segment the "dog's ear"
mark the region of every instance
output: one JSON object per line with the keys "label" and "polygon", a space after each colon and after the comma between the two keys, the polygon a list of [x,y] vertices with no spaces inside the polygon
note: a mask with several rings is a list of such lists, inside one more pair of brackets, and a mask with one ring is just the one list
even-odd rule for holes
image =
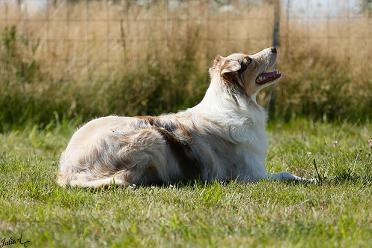
{"label": "dog's ear", "polygon": [[221,74],[223,75],[229,73],[234,73],[238,72],[241,68],[241,64],[237,61],[233,60],[226,60],[224,64],[221,69]]}
{"label": "dog's ear", "polygon": [[234,86],[243,87],[242,76],[239,72],[242,68],[242,64],[235,60],[226,60],[222,67],[221,68],[221,75],[224,80],[228,83]]}
{"label": "dog's ear", "polygon": [[220,55],[217,55],[214,60],[213,63],[212,67],[213,69],[217,68],[218,65],[222,63],[222,62],[225,58]]}

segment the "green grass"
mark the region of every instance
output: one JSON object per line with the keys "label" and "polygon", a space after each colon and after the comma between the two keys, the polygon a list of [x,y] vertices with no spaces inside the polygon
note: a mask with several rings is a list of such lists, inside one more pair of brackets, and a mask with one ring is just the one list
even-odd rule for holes
{"label": "green grass", "polygon": [[198,182],[170,187],[113,188],[96,190],[61,188],[56,185],[55,180],[59,156],[74,129],[73,125],[65,124],[40,131],[34,128],[0,134],[0,239],[20,236],[31,241],[31,247],[123,247],[127,246],[202,247],[300,246],[313,247],[368,247],[372,242],[371,167],[372,163],[371,148],[368,144],[368,139],[372,138],[372,125],[334,124],[298,120],[285,124],[277,123],[270,126],[271,141],[268,157],[268,169],[273,172],[287,170],[300,176],[317,177],[312,161],[315,159],[320,174],[323,178],[323,184],[311,185],[264,181],[250,184],[217,182],[206,184]]}

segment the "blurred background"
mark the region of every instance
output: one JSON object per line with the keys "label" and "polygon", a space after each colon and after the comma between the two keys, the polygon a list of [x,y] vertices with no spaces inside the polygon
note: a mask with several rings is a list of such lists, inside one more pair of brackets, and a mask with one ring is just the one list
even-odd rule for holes
{"label": "blurred background", "polygon": [[285,74],[279,85],[262,93],[258,100],[270,110],[270,120],[288,121],[294,118],[302,117],[325,121],[343,121],[360,122],[369,121],[372,115],[372,0],[115,0],[0,0],[0,131],[21,127],[30,123],[41,127],[71,119],[83,121],[98,116],[113,114],[126,115],[158,114],[166,112],[174,112],[197,104],[202,98],[209,83],[208,68],[216,55],[227,55],[233,52],[242,52],[252,54],[266,47],[274,45],[279,47],[278,67]]}

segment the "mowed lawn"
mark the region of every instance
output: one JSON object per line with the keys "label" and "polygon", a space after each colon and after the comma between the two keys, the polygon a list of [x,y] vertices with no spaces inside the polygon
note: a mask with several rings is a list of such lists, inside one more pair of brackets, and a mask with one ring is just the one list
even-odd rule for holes
{"label": "mowed lawn", "polygon": [[[216,182],[205,184],[201,182],[191,182],[187,185],[177,185],[166,187],[111,188],[95,190],[58,187],[55,182],[59,156],[74,129],[71,125],[66,124],[40,131],[34,128],[0,134],[0,239],[19,238],[22,234],[22,242],[29,240],[28,247],[174,247],[250,247],[254,246],[311,247],[371,247],[372,241],[372,157],[371,152],[372,124],[334,124],[297,120],[290,123],[271,124],[268,129],[271,137],[267,165],[270,172],[286,170],[303,177],[317,177],[314,161],[323,180],[322,184],[302,184],[264,181],[256,183]],[[7,247],[23,247],[18,244]]]}

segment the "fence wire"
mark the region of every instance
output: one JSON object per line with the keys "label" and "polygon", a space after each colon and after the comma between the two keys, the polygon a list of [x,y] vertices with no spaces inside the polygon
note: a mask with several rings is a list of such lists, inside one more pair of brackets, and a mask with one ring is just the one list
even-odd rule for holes
{"label": "fence wire", "polygon": [[[279,17],[274,16],[275,0],[239,0],[235,1],[181,0],[107,0],[103,1],[75,0],[0,0],[0,28],[2,43],[6,45],[11,36],[9,29],[13,28],[14,36],[19,42],[17,49],[23,49],[28,56],[44,62],[44,67],[63,68],[67,71],[76,70],[89,71],[104,65],[109,73],[122,65],[137,66],[150,56],[149,54],[168,53],[186,46],[196,40],[200,49],[205,51],[208,58],[213,58],[215,52],[225,54],[236,51],[251,53],[273,44],[273,24],[280,18],[279,34],[280,46],[286,56],[293,51],[293,47],[306,49],[319,46],[323,48],[322,52],[330,56],[334,55],[348,63],[364,63],[362,61],[371,61],[372,26],[371,1],[343,0],[306,0],[298,1],[284,0],[276,2],[280,9]],[[364,66],[370,68],[371,64],[367,62]]]}

